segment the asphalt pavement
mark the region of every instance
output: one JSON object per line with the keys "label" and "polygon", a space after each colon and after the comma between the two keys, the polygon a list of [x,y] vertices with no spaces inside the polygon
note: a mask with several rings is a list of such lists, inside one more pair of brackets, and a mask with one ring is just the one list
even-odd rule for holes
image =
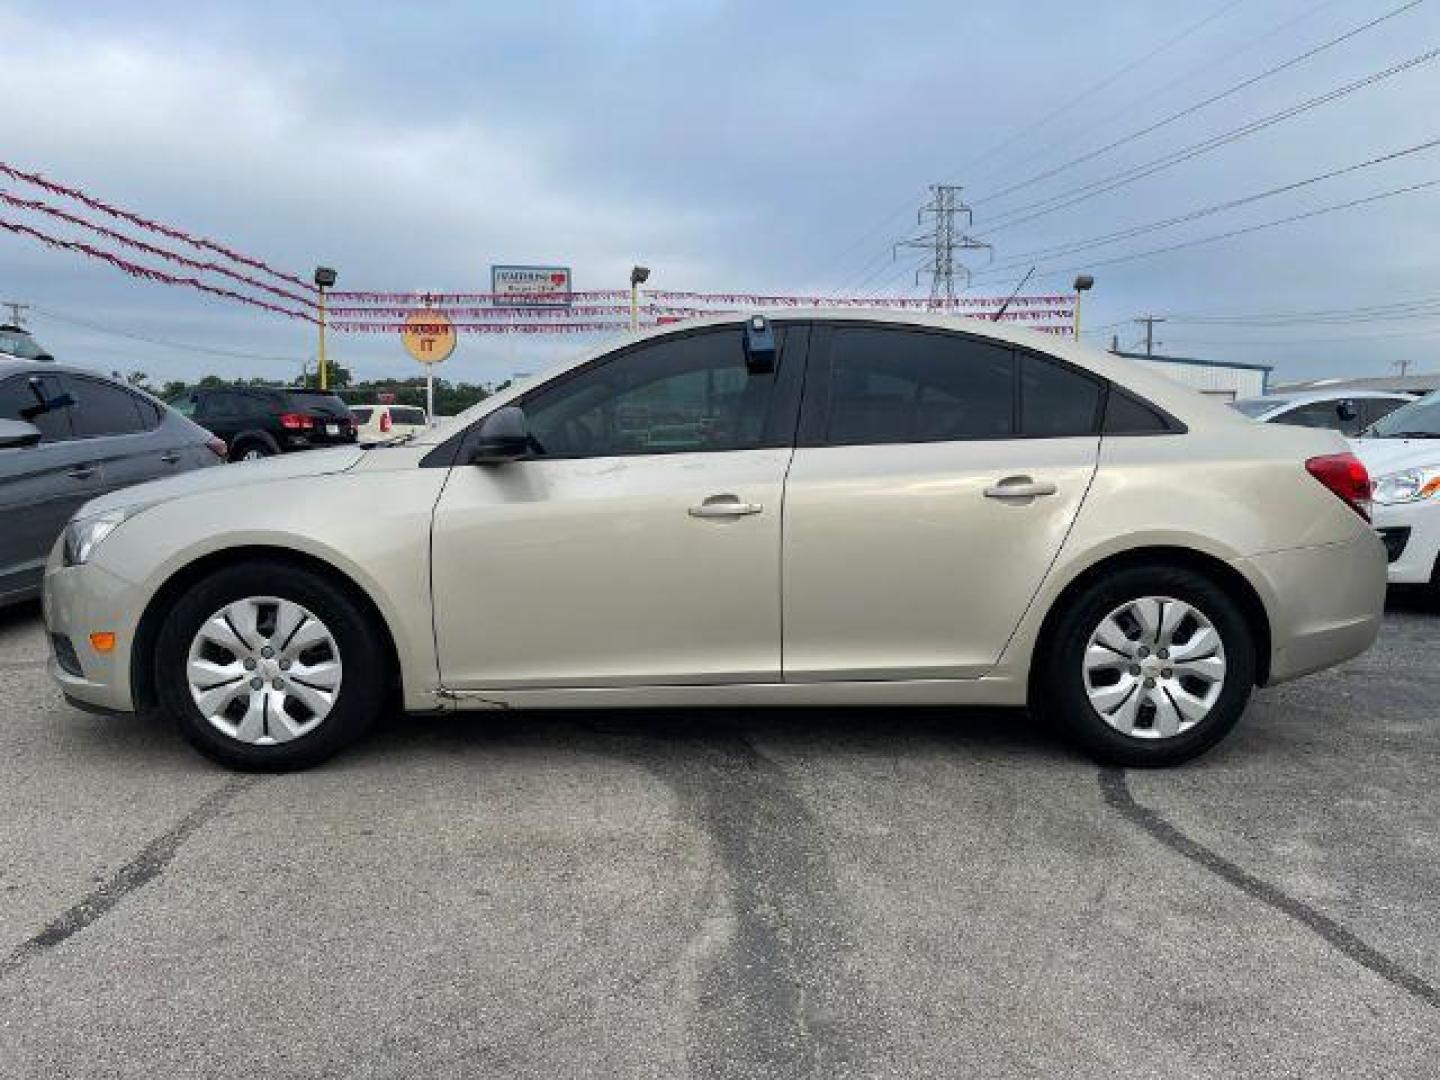
{"label": "asphalt pavement", "polygon": [[206,763],[155,718],[100,718],[66,706],[44,673],[44,631],[33,605],[0,616],[0,1077],[1211,1077],[1436,1077],[1440,1066],[1440,615],[1404,600],[1392,606],[1379,647],[1345,668],[1260,694],[1236,733],[1206,759],[1168,771],[1103,770],[1051,739],[1020,712],[915,710],[536,713],[391,720],[365,744],[309,774],[239,777]]}

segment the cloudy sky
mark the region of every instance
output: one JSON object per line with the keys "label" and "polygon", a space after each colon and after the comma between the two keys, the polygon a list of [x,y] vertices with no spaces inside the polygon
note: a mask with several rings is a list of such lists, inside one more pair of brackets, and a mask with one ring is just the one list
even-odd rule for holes
{"label": "cloudy sky", "polygon": [[[654,267],[654,285],[673,289],[884,294],[914,290],[913,264],[891,260],[931,182],[960,183],[994,255],[975,257],[974,292],[1006,293],[1033,262],[1036,290],[1060,289],[1082,268],[1097,277],[1084,314],[1093,341],[1134,343],[1140,313],[1168,316],[1157,332],[1163,352],[1276,364],[1282,378],[1440,368],[1440,185],[1389,195],[1439,178],[1440,90],[1440,1],[1420,2],[1330,47],[1321,46],[1405,6],[1405,0],[1098,0],[1075,2],[758,3],[699,0],[593,3],[305,4],[0,3],[0,159],[306,275],[318,261],[336,266],[351,289],[486,291],[492,262],[571,264],[577,289],[622,286],[634,261]],[[65,360],[171,378],[214,372],[278,375],[296,371],[315,346],[304,325],[170,287],[134,281],[108,268],[0,232],[0,298],[31,302],[35,333]],[[464,337],[445,375],[486,381],[541,367],[576,339]],[[363,377],[413,372],[397,339],[348,336],[335,351]],[[1343,170],[1342,174],[1251,200],[1265,192]]]}

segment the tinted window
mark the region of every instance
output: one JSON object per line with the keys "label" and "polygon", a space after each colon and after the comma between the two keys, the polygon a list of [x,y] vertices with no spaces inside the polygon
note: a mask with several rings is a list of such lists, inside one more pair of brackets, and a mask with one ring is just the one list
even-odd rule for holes
{"label": "tinted window", "polygon": [[99,380],[67,375],[65,382],[75,401],[75,415],[77,434],[82,437],[93,437],[135,433],[146,429],[147,425],[140,412],[138,399],[126,390]]}
{"label": "tinted window", "polygon": [[260,393],[247,392],[235,394],[237,412],[241,416],[252,419],[258,419],[263,418],[283,408],[284,399],[279,395],[272,395]]}
{"label": "tinted window", "polygon": [[1006,437],[1015,434],[1015,356],[1010,348],[949,334],[874,327],[836,327],[831,336],[829,403],[823,439],[831,445],[894,443]]}
{"label": "tinted window", "polygon": [[72,437],[69,408],[42,412],[39,398],[31,387],[32,382],[37,383],[46,399],[56,398],[63,392],[58,378],[52,375],[38,376],[22,376],[11,377],[0,384],[0,418],[30,422],[40,429],[45,442],[61,441]]}
{"label": "tinted window", "polygon": [[182,415],[187,417],[191,417],[195,415],[197,408],[196,398],[192,395],[186,396],[169,402],[170,407],[174,409]]}
{"label": "tinted window", "polygon": [[349,408],[339,397],[327,391],[301,391],[290,391],[275,395],[278,404],[283,403],[282,407],[287,411],[303,412],[318,415],[349,418]]}
{"label": "tinted window", "polygon": [[374,409],[370,407],[352,407],[350,411],[356,422],[362,425],[367,424],[370,420]]}
{"label": "tinted window", "polygon": [[1142,434],[1165,433],[1175,429],[1158,410],[1112,385],[1107,401],[1104,428],[1106,434]]}
{"label": "tinted window", "polygon": [[1338,410],[1339,403],[1335,401],[1323,401],[1300,406],[1273,418],[1272,422],[1286,425],[1339,430],[1343,425]]}
{"label": "tinted window", "polygon": [[[663,339],[631,349],[574,377],[546,386],[523,400],[537,454],[547,456],[603,456],[745,449],[765,445],[776,374],[749,374],[746,366],[741,331],[736,327]],[[775,371],[783,364],[783,334],[780,330],[781,353]]]}
{"label": "tinted window", "polygon": [[1094,434],[1097,430],[1103,385],[1096,379],[1032,354],[1021,354],[1020,363],[1021,389],[1021,434],[1035,437],[1057,437]]}
{"label": "tinted window", "polygon": [[423,410],[413,407],[392,406],[389,410],[390,417],[394,423],[409,425],[425,425],[425,416]]}
{"label": "tinted window", "polygon": [[227,391],[210,391],[200,397],[197,415],[210,419],[224,419],[233,418],[238,415],[237,395]]}

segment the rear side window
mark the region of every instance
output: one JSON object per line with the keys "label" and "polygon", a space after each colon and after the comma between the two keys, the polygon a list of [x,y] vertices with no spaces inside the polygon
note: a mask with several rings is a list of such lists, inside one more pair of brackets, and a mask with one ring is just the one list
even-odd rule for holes
{"label": "rear side window", "polygon": [[373,409],[369,407],[353,407],[349,410],[357,423],[362,425],[368,424],[372,416]]}
{"label": "rear side window", "polygon": [[1182,430],[1163,413],[1132,395],[1112,385],[1107,397],[1105,419],[1103,429],[1106,435],[1119,435],[1165,434]]}
{"label": "rear side window", "polygon": [[1058,437],[1094,435],[1097,431],[1104,384],[1095,378],[1033,354],[1023,353],[1020,359],[1021,434],[1030,437]]}
{"label": "rear side window", "polygon": [[78,435],[83,438],[139,433],[154,424],[147,425],[139,409],[139,399],[128,391],[100,380],[67,375],[65,382],[75,401],[75,422]]}
{"label": "rear side window", "polygon": [[1006,438],[1015,434],[1016,357],[1011,348],[950,334],[875,327],[836,327],[831,335],[828,408],[821,439],[828,445],[849,445]]}
{"label": "rear side window", "polygon": [[349,408],[337,395],[325,392],[291,391],[283,394],[284,410],[344,418],[350,417]]}
{"label": "rear side window", "polygon": [[30,422],[40,429],[44,443],[67,440],[73,437],[69,408],[41,412],[40,399],[31,386],[32,381],[38,385],[43,396],[48,399],[56,398],[63,392],[58,378],[53,375],[37,376],[20,375],[0,383],[0,418]]}
{"label": "rear side window", "polygon": [[423,410],[415,407],[392,406],[389,411],[392,421],[399,424],[408,425],[422,425],[426,422]]}

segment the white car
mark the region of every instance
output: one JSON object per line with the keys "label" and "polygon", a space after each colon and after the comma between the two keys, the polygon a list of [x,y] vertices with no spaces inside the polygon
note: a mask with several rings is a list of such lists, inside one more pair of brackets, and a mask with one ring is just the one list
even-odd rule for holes
{"label": "white car", "polygon": [[357,425],[357,436],[363,441],[387,440],[407,435],[415,435],[429,428],[425,409],[413,406],[379,404],[375,405],[351,406],[349,410]]}
{"label": "white car", "polygon": [[1440,593],[1440,391],[1393,412],[1351,443],[1373,478],[1374,522],[1383,539],[1390,559],[1388,577],[1391,584],[1428,585]]}
{"label": "white car", "polygon": [[1370,479],[1338,433],[1258,424],[1130,361],[1032,331],[940,315],[814,309],[776,318],[725,316],[668,326],[597,349],[545,377],[509,388],[413,440],[315,451],[129,489],[82,507],[46,564],[45,616],[55,654],[50,670],[68,698],[103,711],[161,707],[200,750],[236,768],[284,768],[314,764],[356,738],[388,707],[424,711],[661,706],[1027,705],[1104,761],[1167,765],[1201,754],[1234,727],[1256,685],[1276,684],[1339,663],[1370,647],[1378,631],[1385,593],[1385,550],[1369,522]]}
{"label": "white car", "polygon": [[1231,407],[1260,422],[1337,430],[1348,436],[1355,436],[1400,407],[1414,400],[1414,396],[1400,392],[1332,389],[1268,395],[1231,402]]}

